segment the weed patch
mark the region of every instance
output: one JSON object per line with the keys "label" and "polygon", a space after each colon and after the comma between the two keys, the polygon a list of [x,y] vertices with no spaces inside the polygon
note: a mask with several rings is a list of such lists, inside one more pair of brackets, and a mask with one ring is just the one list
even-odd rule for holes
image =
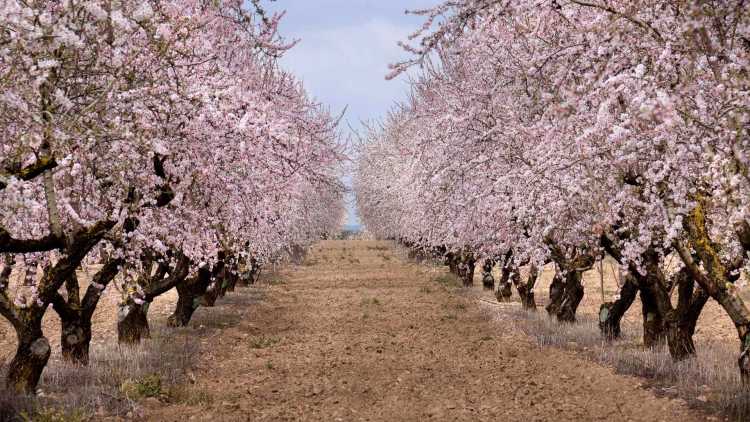
{"label": "weed patch", "polygon": [[263,349],[271,347],[275,345],[280,342],[280,339],[277,337],[261,335],[251,338],[249,344],[252,349]]}

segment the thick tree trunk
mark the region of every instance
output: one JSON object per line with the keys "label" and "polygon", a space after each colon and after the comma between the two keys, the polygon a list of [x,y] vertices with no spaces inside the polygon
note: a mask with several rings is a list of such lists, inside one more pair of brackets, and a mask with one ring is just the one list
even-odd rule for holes
{"label": "thick tree trunk", "polygon": [[178,299],[174,313],[167,319],[168,326],[173,327],[183,327],[188,325],[194,312],[201,305],[201,299],[204,295],[211,281],[211,271],[205,268],[201,268],[195,277],[188,279],[177,285]]}
{"label": "thick tree trunk", "polygon": [[212,281],[202,298],[200,305],[207,307],[214,307],[217,300],[220,294],[221,290],[221,285],[222,281],[219,279],[217,279]]}
{"label": "thick tree trunk", "polygon": [[199,305],[199,297],[188,292],[184,291],[180,292],[181,289],[178,286],[178,300],[173,314],[169,317],[167,322],[170,327],[184,327],[188,325],[191,319],[193,314]]}
{"label": "thick tree trunk", "polygon": [[490,290],[494,291],[495,286],[494,279],[492,275],[492,270],[494,266],[494,262],[490,259],[486,259],[483,265],[483,274],[482,281],[484,290]]}
{"label": "thick tree trunk", "polygon": [[[683,222],[691,246],[695,253],[695,257],[688,246],[678,241],[675,246],[683,262],[693,278],[707,294],[719,303],[732,320],[736,328],[740,345],[740,354],[737,362],[743,382],[750,385],[750,311],[730,279],[731,272],[722,260],[718,250],[710,236],[702,203],[698,201],[695,207]],[[738,234],[743,248],[750,247],[746,233]]]}
{"label": "thick tree trunk", "polygon": [[63,359],[68,362],[84,366],[88,365],[89,361],[89,349],[92,335],[91,328],[91,318],[87,318],[79,312],[77,317],[61,319],[61,348]]}
{"label": "thick tree trunk", "polygon": [[560,306],[557,316],[558,321],[563,322],[575,322],[577,309],[584,295],[584,288],[581,282],[582,280],[582,273],[579,271],[569,271],[565,277],[566,282],[564,288],[563,300]]}
{"label": "thick tree trunk", "polygon": [[666,340],[666,327],[662,316],[657,305],[656,300],[651,292],[641,287],[640,294],[642,304],[643,326],[643,342],[645,347],[650,348],[655,347]]}
{"label": "thick tree trunk", "polygon": [[550,316],[557,316],[559,312],[564,299],[565,287],[564,279],[560,273],[556,272],[549,288],[549,302],[545,309]]}
{"label": "thick tree trunk", "polygon": [[510,302],[512,295],[511,282],[510,280],[515,270],[510,261],[510,255],[507,255],[501,269],[501,274],[496,293],[496,297],[499,302]]}
{"label": "thick tree trunk", "polygon": [[451,252],[446,254],[446,264],[448,265],[450,273],[451,273],[457,276],[460,276],[459,271],[459,267],[458,258],[456,254]]}
{"label": "thick tree trunk", "polygon": [[529,269],[528,280],[524,283],[521,279],[520,274],[517,270],[513,276],[512,280],[515,285],[520,297],[523,308],[529,310],[536,310],[536,305],[534,293],[534,288],[539,275],[537,267],[532,264]]}
{"label": "thick tree trunk", "polygon": [[226,268],[224,261],[224,254],[217,263],[212,271],[211,281],[206,290],[203,296],[201,304],[202,306],[211,307],[215,306],[215,302],[221,294],[222,289],[225,278]]}
{"label": "thick tree trunk", "polygon": [[239,277],[238,273],[234,272],[230,272],[227,276],[226,287],[226,292],[234,292],[239,279]]}
{"label": "thick tree trunk", "polygon": [[701,289],[695,290],[695,283],[686,270],[678,275],[677,282],[679,296],[677,308],[673,311],[668,313],[666,318],[667,334],[667,342],[671,357],[675,360],[683,360],[694,356],[696,351],[693,338],[697,321],[709,297],[707,293]]}
{"label": "thick tree trunk", "polygon": [[150,329],[147,316],[148,308],[150,304],[148,302],[140,305],[130,301],[128,303],[120,306],[118,313],[118,321],[117,325],[118,331],[118,342],[121,344],[139,344],[143,338],[150,338]]}
{"label": "thick tree trunk", "polygon": [[599,325],[603,338],[610,340],[620,338],[621,334],[621,321],[627,311],[633,303],[638,293],[638,287],[633,277],[629,276],[625,278],[624,283],[620,289],[620,296],[615,302],[608,302],[601,305],[599,313]]}
{"label": "thick tree trunk", "polygon": [[459,277],[461,278],[464,287],[469,287],[473,286],[474,278],[475,267],[476,261],[472,254],[468,253],[461,254],[460,260],[458,266]]}
{"label": "thick tree trunk", "polygon": [[51,349],[47,339],[42,332],[41,321],[44,314],[44,309],[35,308],[24,312],[25,323],[23,327],[15,327],[18,341],[16,353],[9,365],[6,380],[6,385],[8,389],[19,394],[34,394],[42,373],[50,357]]}

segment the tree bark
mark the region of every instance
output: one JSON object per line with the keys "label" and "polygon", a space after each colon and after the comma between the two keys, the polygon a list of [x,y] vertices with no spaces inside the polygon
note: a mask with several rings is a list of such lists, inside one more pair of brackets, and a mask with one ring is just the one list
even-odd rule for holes
{"label": "tree bark", "polygon": [[633,277],[628,275],[625,279],[620,291],[620,297],[613,302],[608,302],[601,305],[599,313],[599,327],[604,339],[609,340],[620,338],[621,334],[621,321],[627,311],[632,305],[638,293],[638,287]]}
{"label": "tree bark", "polygon": [[459,271],[459,259],[457,254],[452,252],[450,252],[446,254],[446,264],[448,265],[450,273],[451,273],[457,276],[460,276]]}
{"label": "tree bark", "polygon": [[[743,382],[750,385],[750,312],[731,281],[731,271],[722,261],[716,246],[710,237],[706,222],[706,218],[702,203],[699,199],[695,207],[683,222],[684,227],[688,235],[689,246],[676,240],[675,246],[683,262],[694,279],[707,294],[719,303],[732,320],[736,328],[740,345],[740,354],[737,361]],[[744,236],[740,235],[740,240],[745,248]],[[690,247],[695,251],[695,258]]]}
{"label": "tree bark", "polygon": [[584,288],[582,284],[582,272],[573,270],[575,271],[569,271],[565,276],[565,283],[563,296],[563,300],[560,306],[557,316],[558,321],[563,322],[575,322],[577,309],[584,295]]}
{"label": "tree bark", "polygon": [[130,300],[125,304],[120,305],[118,312],[118,320],[117,324],[118,332],[118,342],[121,344],[127,344],[132,345],[141,343],[141,339],[150,338],[150,329],[147,317],[149,302],[138,304]]}
{"label": "tree bark", "polygon": [[548,312],[549,316],[557,316],[559,312],[564,299],[565,285],[564,279],[560,273],[556,271],[549,289],[549,302],[545,309]]}
{"label": "tree bark", "polygon": [[642,304],[643,326],[643,343],[646,348],[652,348],[657,346],[666,340],[666,327],[662,316],[657,305],[654,295],[646,288],[642,287],[640,291],[640,296]]}
{"label": "tree bark", "polygon": [[50,354],[50,346],[41,329],[41,322],[48,307],[63,284],[75,271],[89,252],[116,223],[111,221],[101,221],[89,227],[80,230],[71,236],[59,260],[52,266],[45,269],[42,277],[37,285],[38,295],[36,302],[25,308],[18,307],[8,297],[5,290],[0,288],[0,314],[10,322],[16,331],[18,342],[16,354],[10,364],[6,377],[6,384],[10,390],[25,394],[34,393],[37,385]]}
{"label": "tree bark", "polygon": [[458,274],[462,281],[464,287],[469,287],[473,286],[474,278],[474,274],[476,261],[472,253],[466,252],[460,255],[458,266]]}
{"label": "tree bark", "polygon": [[522,282],[519,271],[515,271],[512,279],[519,294],[523,308],[529,310],[536,310],[536,306],[534,293],[534,289],[539,273],[537,267],[531,263],[529,270],[529,274],[526,283]]}
{"label": "tree bark", "polygon": [[512,253],[510,251],[505,255],[501,269],[501,274],[496,293],[496,299],[500,302],[509,302],[512,296],[512,292],[510,279],[515,269],[512,262]]}
{"label": "tree bark", "polygon": [[221,279],[216,279],[211,282],[201,300],[200,306],[210,307],[214,307],[217,300],[220,294],[221,288]]}
{"label": "tree bark", "polygon": [[482,276],[483,288],[486,290],[490,290],[494,291],[495,286],[494,279],[492,275],[492,270],[494,266],[494,262],[490,259],[486,259],[483,265],[483,278]]}
{"label": "tree bark", "polygon": [[185,280],[184,282],[177,285],[178,299],[174,312],[168,319],[167,323],[171,327],[183,327],[188,325],[196,309],[200,306],[201,298],[205,293],[211,281],[211,271],[204,267],[202,267],[196,276]]}
{"label": "tree bark", "polygon": [[79,318],[74,319],[61,319],[61,348],[63,359],[72,363],[84,366],[88,365],[89,361],[89,349],[92,336],[91,325],[91,319]]}
{"label": "tree bark", "polygon": [[6,383],[8,389],[19,394],[34,394],[42,373],[49,359],[51,352],[50,345],[41,328],[41,322],[47,306],[43,308],[35,308],[25,309],[22,314],[23,326],[15,326],[18,342],[16,352],[8,368]]}
{"label": "tree bark", "polygon": [[74,364],[85,366],[89,364],[89,351],[92,335],[91,328],[93,315],[101,297],[102,293],[118,273],[118,268],[122,261],[118,259],[109,259],[95,275],[87,289],[82,300],[79,296],[79,285],[75,272],[66,282],[65,286],[67,294],[67,300],[58,294],[53,297],[53,308],[61,319],[61,348],[63,359]]}
{"label": "tree bark", "polygon": [[226,292],[234,292],[239,279],[239,274],[235,271],[231,272],[229,272],[227,276],[226,287]]}
{"label": "tree bark", "polygon": [[677,276],[678,300],[677,308],[667,314],[666,318],[667,334],[667,343],[671,357],[675,360],[683,360],[694,356],[696,351],[693,338],[697,321],[709,297],[703,289],[695,289],[695,283],[687,270],[683,269]]}

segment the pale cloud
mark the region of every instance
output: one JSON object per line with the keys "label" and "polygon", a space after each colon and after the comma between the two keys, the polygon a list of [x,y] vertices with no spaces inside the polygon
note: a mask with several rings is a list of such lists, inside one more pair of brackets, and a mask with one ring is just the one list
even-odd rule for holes
{"label": "pale cloud", "polygon": [[[397,41],[404,41],[422,22],[421,18],[404,14],[405,10],[424,8],[435,4],[438,0],[280,0],[269,4],[272,11],[287,11],[281,26],[281,33],[289,39],[299,39],[300,43],[283,57],[282,65],[296,74],[304,83],[309,93],[320,102],[330,107],[333,113],[338,113],[348,106],[345,118],[346,126],[360,128],[360,122],[381,118],[397,102],[404,99],[408,88],[404,77],[386,82],[385,77],[389,72],[388,65],[404,58],[406,53],[397,45]],[[353,224],[358,222],[352,205],[349,206],[349,222]]]}

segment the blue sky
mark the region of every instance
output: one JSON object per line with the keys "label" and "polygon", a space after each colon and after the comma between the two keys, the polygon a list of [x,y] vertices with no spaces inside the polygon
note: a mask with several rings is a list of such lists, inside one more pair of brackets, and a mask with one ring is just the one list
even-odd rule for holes
{"label": "blue sky", "polygon": [[[335,115],[348,107],[342,129],[348,133],[348,127],[359,128],[360,122],[377,119],[384,115],[395,102],[404,98],[407,88],[404,77],[390,82],[385,80],[389,64],[406,55],[396,43],[403,40],[422,24],[422,18],[405,14],[405,10],[423,8],[436,4],[437,0],[279,0],[265,3],[270,11],[287,11],[281,26],[281,34],[288,38],[301,40],[299,44],[282,58],[282,65],[303,80],[309,93],[319,101],[329,106]],[[356,224],[357,220],[352,205],[349,209],[349,224]]]}

